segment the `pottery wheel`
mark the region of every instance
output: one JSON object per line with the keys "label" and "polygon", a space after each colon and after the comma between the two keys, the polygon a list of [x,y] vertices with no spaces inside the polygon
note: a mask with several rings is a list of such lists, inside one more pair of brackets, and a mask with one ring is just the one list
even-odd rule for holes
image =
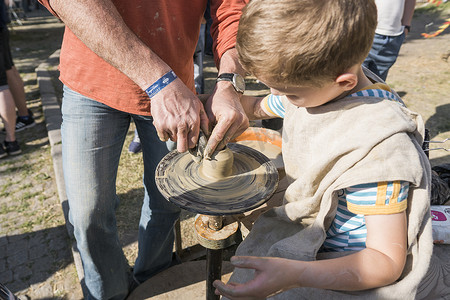
{"label": "pottery wheel", "polygon": [[188,152],[180,153],[175,150],[167,154],[157,166],[155,176],[157,187],[166,199],[178,206],[192,212],[209,215],[225,215],[238,214],[255,208],[266,202],[276,190],[278,183],[278,172],[273,162],[260,152],[244,145],[230,143],[226,146],[233,152],[234,161],[232,167],[233,171],[232,175],[217,181],[205,179],[200,173],[201,164],[193,161],[192,157]]}

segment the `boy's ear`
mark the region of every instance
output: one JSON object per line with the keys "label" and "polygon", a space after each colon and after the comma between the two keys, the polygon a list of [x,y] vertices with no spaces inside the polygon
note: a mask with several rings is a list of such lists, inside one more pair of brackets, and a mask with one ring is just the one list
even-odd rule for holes
{"label": "boy's ear", "polygon": [[347,72],[349,73],[344,73],[340,75],[336,78],[335,83],[339,85],[339,87],[346,91],[348,90],[352,90],[357,84],[358,83],[358,79],[357,74],[356,74],[352,72]]}

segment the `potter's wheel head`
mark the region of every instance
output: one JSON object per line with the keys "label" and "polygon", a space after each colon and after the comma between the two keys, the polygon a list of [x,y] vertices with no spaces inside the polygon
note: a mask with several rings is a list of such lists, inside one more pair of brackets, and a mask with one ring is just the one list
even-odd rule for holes
{"label": "potter's wheel head", "polygon": [[229,143],[228,147],[233,153],[234,158],[233,169],[233,175],[219,181],[209,180],[199,174],[200,164],[193,161],[190,153],[180,153],[175,150],[166,155],[157,166],[155,179],[158,188],[164,197],[176,205],[191,212],[209,215],[225,215],[238,214],[255,208],[266,202],[276,190],[278,183],[278,172],[275,164],[260,152],[244,145]]}

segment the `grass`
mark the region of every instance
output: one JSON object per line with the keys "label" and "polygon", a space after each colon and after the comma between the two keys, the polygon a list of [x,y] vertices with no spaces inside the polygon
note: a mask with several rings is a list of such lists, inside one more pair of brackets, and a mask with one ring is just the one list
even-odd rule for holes
{"label": "grass", "polygon": [[[62,39],[63,26],[54,19],[38,18],[24,22],[24,26],[17,26],[13,23],[10,29],[10,43],[15,64],[19,71],[25,84],[26,97],[29,108],[33,111],[37,125],[35,127],[16,134],[23,152],[21,155],[0,160],[0,235],[24,234],[46,226],[52,227],[56,224],[63,225],[64,221],[53,179],[53,166],[44,119],[41,106],[39,90],[34,69],[59,47]],[[35,26],[36,22],[43,22],[45,26],[39,28]],[[4,139],[0,133],[0,140]]]}
{"label": "grass", "polygon": [[422,14],[433,14],[437,13],[439,14],[450,10],[450,2],[446,2],[448,3],[443,3],[437,6],[437,5],[431,3],[421,4],[417,4],[414,13],[415,15]]}
{"label": "grass", "polygon": [[[53,163],[40,101],[40,96],[34,69],[60,47],[63,25],[50,21],[39,28],[34,28],[32,24],[41,20],[30,20],[23,26],[15,26],[11,33],[11,43],[16,64],[26,85],[27,100],[36,117],[37,127],[18,133],[18,138],[23,151],[23,155],[0,160],[0,237],[28,233],[32,234],[42,228],[51,228],[65,225],[54,179]],[[117,192],[121,200],[117,213],[119,235],[128,241],[124,250],[127,257],[132,265],[136,256],[136,249],[132,239],[126,239],[129,235],[137,230],[140,209],[143,197],[142,177],[143,169],[142,154],[131,154],[127,152],[127,148],[133,137],[134,124],[132,124],[127,135],[120,162],[117,181]],[[437,6],[429,4],[416,10],[415,18],[421,15],[430,15],[433,21],[445,19],[443,12],[450,11],[450,2]],[[193,229],[189,222],[193,214],[185,213],[182,217],[188,221],[182,231],[189,237],[183,241],[183,247],[187,247],[196,243],[195,237],[188,231]],[[207,90],[211,90],[216,72],[213,62],[209,62],[205,68]],[[248,83],[249,88],[256,94],[262,95],[269,92],[253,78]],[[78,285],[75,272],[66,270],[64,263],[60,265],[54,275],[55,278],[69,272],[69,276],[73,276],[73,284]],[[48,69],[53,75],[55,91],[61,96],[61,84],[57,78],[57,66]],[[450,125],[447,117],[447,122],[432,123],[436,132],[448,132]],[[391,83],[395,89],[402,89],[407,81],[399,78]],[[66,293],[62,287],[55,288],[57,296],[63,298]],[[408,97],[416,87],[406,87]],[[425,76],[421,79],[426,82],[429,76]],[[415,100],[410,99],[412,106]]]}
{"label": "grass", "polygon": [[[25,153],[21,157],[0,161],[0,169],[2,173],[0,177],[0,197],[6,197],[16,199],[37,200],[44,203],[48,198],[56,197],[56,190],[50,195],[43,196],[42,191],[32,191],[45,183],[53,180],[52,162],[47,137],[43,134],[36,140],[33,136],[33,130],[19,135]],[[26,84],[27,99],[32,109],[36,111],[37,119],[41,128],[44,124],[39,99],[39,92],[34,72],[37,64],[32,62],[41,62],[51,55],[59,47],[62,33],[62,26],[55,26],[50,22],[38,28],[31,26],[15,26],[11,33],[11,44],[14,50],[14,55],[16,63]],[[117,213],[120,234],[124,236],[128,232],[137,228],[140,208],[142,204],[143,193],[142,180],[143,166],[141,154],[131,154],[127,152],[127,148],[133,137],[134,126],[132,123],[127,136],[120,162],[117,181],[117,192],[121,200]],[[423,14],[441,16],[443,12],[450,10],[450,3],[445,3],[438,6],[432,4],[418,5],[414,16]],[[207,90],[212,90],[216,70],[212,62],[204,67]],[[58,95],[62,95],[61,84],[58,79],[57,65],[52,65],[49,70],[53,76],[53,84]],[[263,94],[269,92],[253,78],[249,79],[247,85],[257,93]],[[449,127],[445,124],[438,124],[436,131],[445,130]],[[26,178],[33,181],[24,185],[15,184]],[[15,208],[24,212],[28,207],[23,203]],[[46,218],[42,218],[32,224],[42,224]],[[397,82],[391,84],[396,88]]]}

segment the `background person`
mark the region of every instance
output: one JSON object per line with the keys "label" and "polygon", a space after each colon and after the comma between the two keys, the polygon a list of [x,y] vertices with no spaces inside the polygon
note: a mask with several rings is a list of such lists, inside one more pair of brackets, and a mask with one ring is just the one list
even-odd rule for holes
{"label": "background person", "polygon": [[5,139],[1,145],[0,143],[0,159],[8,155],[16,155],[21,153],[20,147],[16,139],[15,132],[16,118],[14,100],[8,85],[7,72],[13,65],[9,44],[9,32],[7,26],[8,21],[7,14],[7,9],[4,1],[0,1],[0,80],[0,117],[3,122],[6,134]]}
{"label": "background person", "polygon": [[[17,108],[17,113],[18,115],[16,121],[16,132],[19,132],[27,128],[31,128],[36,124],[34,120],[33,115],[31,111],[27,106],[24,85],[23,81],[18,71],[14,65],[12,58],[9,42],[9,32],[8,35],[8,40],[4,42],[5,52],[9,54],[10,60],[6,65],[6,73],[9,89],[12,94],[15,105]],[[9,0],[1,2],[2,8],[2,22],[3,26],[7,29],[7,25],[10,21],[8,13]]]}
{"label": "background person", "polygon": [[27,106],[24,85],[23,81],[18,71],[13,64],[10,69],[6,71],[7,75],[8,83],[11,92],[13,96],[14,102],[17,109],[16,132],[19,132],[28,128],[34,127],[36,124],[33,115],[31,111]]}
{"label": "background person", "polygon": [[414,12],[416,0],[375,0],[377,7],[377,12],[378,18],[376,31],[371,49],[363,64],[367,68],[373,72],[385,81],[389,70],[397,59],[401,46],[411,29],[411,23]]}
{"label": "background person", "polygon": [[[62,137],[64,175],[69,206],[69,216],[83,263],[88,299],[124,299],[131,289],[127,273],[129,269],[118,238],[115,215],[115,209],[119,203],[115,183],[120,156],[131,118],[133,118],[141,141],[144,165],[144,182],[145,194],[139,226],[139,253],[133,269],[133,285],[142,282],[176,262],[172,259],[173,241],[173,226],[179,215],[179,209],[163,198],[156,188],[154,177],[156,165],[168,151],[165,141],[169,139],[176,141],[178,151],[183,152],[196,145],[200,127],[206,133],[211,133],[209,152],[248,128],[248,120],[240,103],[240,95],[230,81],[218,82],[205,109],[194,93],[193,56],[199,33],[200,24],[207,0],[146,1],[92,0],[81,1],[41,0],[43,4],[66,24],[60,59],[60,79],[64,83]],[[240,0],[213,0],[215,56],[219,73],[244,73],[238,62],[234,45],[240,12],[245,3]]]}

